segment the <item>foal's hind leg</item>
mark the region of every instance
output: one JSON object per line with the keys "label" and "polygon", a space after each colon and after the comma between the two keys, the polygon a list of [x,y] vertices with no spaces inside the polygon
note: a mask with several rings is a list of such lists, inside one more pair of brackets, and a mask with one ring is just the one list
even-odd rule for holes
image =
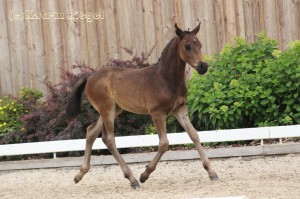
{"label": "foal's hind leg", "polygon": [[[105,144],[120,166],[123,172],[125,178],[126,178],[130,181],[132,188],[137,189],[141,188],[138,182],[133,175],[132,171],[131,170],[125,162],[123,158],[121,156],[116,147],[114,132],[114,120],[117,115],[118,115],[118,111],[119,110],[115,111],[115,108],[110,109],[112,110],[108,110],[101,112],[101,114],[103,118],[104,125],[104,129],[102,135],[102,139]],[[112,107],[115,107],[115,105],[112,105]]]}
{"label": "foal's hind leg", "polygon": [[218,178],[216,173],[212,167],[209,160],[206,155],[202,146],[200,142],[200,139],[198,135],[189,118],[187,108],[185,104],[184,106],[180,107],[177,112],[173,113],[179,122],[182,126],[187,132],[191,139],[193,141],[202,161],[203,166],[207,171],[211,180],[217,180]]}
{"label": "foal's hind leg", "polygon": [[77,183],[82,179],[85,174],[89,171],[90,167],[90,161],[92,149],[93,144],[96,139],[102,131],[103,125],[102,119],[101,116],[100,116],[97,122],[97,123],[90,125],[87,129],[86,142],[86,146],[84,156],[84,160],[83,165],[82,165],[80,170],[76,175],[74,179],[74,182]]}

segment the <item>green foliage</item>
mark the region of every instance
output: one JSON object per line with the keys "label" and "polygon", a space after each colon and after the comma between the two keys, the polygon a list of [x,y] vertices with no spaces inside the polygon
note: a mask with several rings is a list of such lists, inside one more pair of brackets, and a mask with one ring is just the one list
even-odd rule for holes
{"label": "green foliage", "polygon": [[270,69],[273,74],[271,81],[274,94],[276,97],[276,103],[278,106],[278,114],[279,112],[278,123],[287,125],[290,124],[300,123],[300,88],[299,90],[300,82],[300,41],[298,40],[288,45],[287,49],[278,56],[276,60],[269,65]]}
{"label": "green foliage", "polygon": [[277,42],[267,37],[263,34],[259,34],[256,42],[250,44],[241,38],[236,38],[234,45],[226,45],[219,55],[207,58],[208,62],[210,66],[210,70],[206,76],[194,75],[192,79],[189,83],[189,89],[188,104],[190,116],[197,128],[208,129],[222,129],[248,127],[271,125],[283,125],[300,123],[299,81],[300,73],[300,41],[296,41],[290,45],[284,52],[280,52],[277,48]]}
{"label": "green foliage", "polygon": [[43,96],[42,92],[41,92],[37,90],[25,87],[19,92],[20,98],[16,99],[6,96],[2,99],[0,99],[0,136],[2,136],[7,133],[16,130],[21,130],[23,127],[22,123],[19,119],[21,116],[30,112],[32,105],[36,105],[37,100],[39,99]]}
{"label": "green foliage", "polygon": [[40,91],[39,90],[26,87],[24,87],[24,89],[23,87],[19,93],[19,96],[21,100],[28,102],[30,101],[32,102],[36,102],[43,97],[43,93]]}
{"label": "green foliage", "polygon": [[[166,121],[166,128],[168,133],[172,133],[179,132],[181,129],[180,125],[177,121],[177,120],[173,115],[169,114],[168,116],[167,114]],[[153,121],[149,121],[149,122],[146,126],[145,130],[145,134],[150,135],[157,134],[157,132],[152,122]]]}
{"label": "green foliage", "polygon": [[145,130],[145,134],[148,135],[152,135],[157,134],[157,133],[156,129],[152,123],[150,123],[146,126]]}
{"label": "green foliage", "polygon": [[25,113],[26,110],[24,109],[23,105],[18,103],[16,100],[11,98],[7,96],[6,96],[2,99],[0,99],[0,136],[1,136],[15,129],[16,129],[20,128],[21,124],[21,123],[18,119],[21,114]]}

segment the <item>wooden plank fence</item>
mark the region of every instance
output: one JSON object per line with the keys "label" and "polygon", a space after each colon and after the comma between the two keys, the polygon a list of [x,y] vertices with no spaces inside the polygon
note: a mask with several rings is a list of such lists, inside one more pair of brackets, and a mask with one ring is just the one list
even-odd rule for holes
{"label": "wooden plank fence", "polygon": [[27,86],[36,88],[45,91],[44,80],[49,80],[56,83],[60,81],[60,68],[70,69],[71,65],[77,62],[85,63],[95,68],[99,67],[108,62],[109,58],[118,58],[125,59],[129,56],[120,49],[121,45],[139,53],[150,50],[157,41],[155,51],[150,58],[151,63],[157,60],[166,43],[174,36],[174,23],[176,22],[184,29],[195,27],[197,23],[201,21],[201,28],[199,37],[203,44],[203,53],[211,55],[220,51],[224,44],[231,41],[234,36],[241,36],[253,42],[258,32],[265,31],[267,35],[279,41],[279,46],[282,50],[289,42],[300,38],[300,0],[192,0],[188,1],[182,0],[157,0],[153,1],[143,0],[124,0],[120,1],[102,0],[68,0],[64,1],[58,0],[14,0],[10,1],[0,0],[0,93],[0,97],[7,94],[18,95],[20,88]]}

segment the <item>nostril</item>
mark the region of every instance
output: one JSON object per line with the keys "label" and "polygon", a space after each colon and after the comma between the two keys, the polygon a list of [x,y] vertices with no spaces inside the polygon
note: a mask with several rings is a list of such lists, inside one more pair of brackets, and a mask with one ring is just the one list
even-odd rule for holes
{"label": "nostril", "polygon": [[208,64],[205,62],[199,62],[196,69],[199,74],[205,74],[206,73],[208,68]]}
{"label": "nostril", "polygon": [[205,62],[200,62],[202,68],[206,68],[207,69],[208,68],[208,64]]}

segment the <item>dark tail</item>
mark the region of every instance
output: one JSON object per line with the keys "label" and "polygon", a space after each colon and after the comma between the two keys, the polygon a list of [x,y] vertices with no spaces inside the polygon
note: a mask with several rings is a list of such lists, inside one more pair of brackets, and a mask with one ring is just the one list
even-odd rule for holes
{"label": "dark tail", "polygon": [[72,92],[67,105],[66,112],[69,117],[73,117],[77,116],[80,112],[81,106],[81,96],[85,88],[87,82],[87,78],[83,78],[79,80],[78,80],[75,85]]}

